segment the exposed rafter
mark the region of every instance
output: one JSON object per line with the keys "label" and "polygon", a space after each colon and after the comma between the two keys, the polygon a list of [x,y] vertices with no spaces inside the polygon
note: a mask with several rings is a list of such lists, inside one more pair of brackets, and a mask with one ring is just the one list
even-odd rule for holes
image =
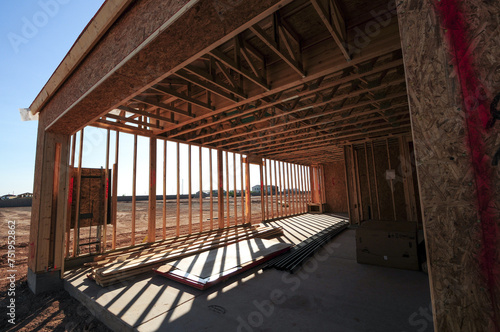
{"label": "exposed rafter", "polygon": [[337,45],[348,62],[351,59],[346,46],[347,45],[346,40],[346,29],[345,22],[336,3],[336,0],[327,0],[328,8],[328,12],[324,9],[320,1],[321,0],[310,0],[314,8],[331,35]]}

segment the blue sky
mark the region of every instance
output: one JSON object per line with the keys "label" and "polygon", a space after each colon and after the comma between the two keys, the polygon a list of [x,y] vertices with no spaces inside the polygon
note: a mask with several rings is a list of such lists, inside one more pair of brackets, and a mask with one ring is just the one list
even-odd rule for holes
{"label": "blue sky", "polygon": [[[85,27],[101,6],[105,0],[24,0],[22,1],[1,1],[0,8],[0,108],[2,116],[0,122],[0,194],[32,192],[37,129],[38,121],[22,122],[18,108],[28,108]],[[84,130],[83,167],[99,168],[105,167],[106,131],[91,127]],[[132,157],[133,135],[120,134],[118,195],[128,195],[132,194]],[[137,195],[148,194],[148,138],[139,137]],[[167,163],[167,194],[176,194],[176,144],[169,141]],[[181,145],[181,193],[188,193],[187,145]],[[192,147],[192,192],[197,192],[199,188],[198,147]],[[163,142],[158,141],[157,192],[162,194],[163,164]],[[209,190],[210,186],[208,171],[208,150],[203,148],[203,190]],[[259,169],[255,164],[251,166],[251,186],[259,184],[260,180]],[[233,179],[233,155],[229,153],[229,175],[230,189],[234,188]],[[110,164],[114,162],[114,151],[115,133],[111,134]],[[237,189],[241,189],[239,162],[239,155],[237,155]],[[216,160],[214,151],[213,163],[214,167],[213,188],[216,189]]]}
{"label": "blue sky", "polygon": [[1,159],[0,168],[0,194],[29,192],[33,191],[33,180],[37,125],[37,121],[22,122],[18,109],[29,107],[37,95],[71,47],[81,32],[103,3],[103,0],[24,0],[20,1],[2,1],[0,5],[0,152]]}

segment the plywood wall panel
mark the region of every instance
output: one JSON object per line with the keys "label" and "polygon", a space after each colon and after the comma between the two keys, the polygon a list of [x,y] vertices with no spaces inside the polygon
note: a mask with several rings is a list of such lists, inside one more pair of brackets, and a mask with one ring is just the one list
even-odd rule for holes
{"label": "plywood wall panel", "polygon": [[345,165],[344,161],[337,161],[330,163],[324,164],[325,182],[325,187],[327,210],[329,212],[348,212],[347,194],[346,191]]}
{"label": "plywood wall panel", "polygon": [[[494,95],[500,91],[499,67],[500,57],[498,50],[500,43],[500,2],[482,0],[456,1],[404,0],[397,3],[407,82],[423,217],[428,259],[434,322],[437,331],[500,331],[500,319],[499,237],[500,203],[499,196],[500,184],[499,167],[491,167],[491,157],[500,145],[500,138],[498,124],[494,131],[484,132],[480,123],[474,123],[475,113],[483,102],[490,104]],[[468,86],[473,83],[482,84],[485,94],[478,94],[481,99],[463,101],[465,95],[479,91]],[[473,132],[479,133],[479,144],[470,145]],[[485,205],[478,205],[482,200],[484,192],[488,198]],[[484,177],[479,176],[478,169],[483,170]],[[485,186],[478,187],[478,178]],[[458,14],[453,9],[458,4]],[[467,76],[467,82],[459,80]],[[457,61],[457,56],[466,56]],[[462,12],[464,21],[459,20]]]}

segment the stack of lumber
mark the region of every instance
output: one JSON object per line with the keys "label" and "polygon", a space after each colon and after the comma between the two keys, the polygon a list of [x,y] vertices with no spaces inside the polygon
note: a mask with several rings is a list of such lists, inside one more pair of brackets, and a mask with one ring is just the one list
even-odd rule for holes
{"label": "stack of lumber", "polygon": [[245,225],[243,226],[236,226],[220,230],[204,232],[196,235],[189,235],[177,237],[153,243],[147,244],[116,250],[100,256],[96,257],[92,263],[86,263],[93,268],[87,276],[97,282],[100,286],[104,287],[130,279],[142,273],[147,272],[168,262],[235,243],[241,241],[257,238],[267,239],[283,235],[283,229],[270,227]]}

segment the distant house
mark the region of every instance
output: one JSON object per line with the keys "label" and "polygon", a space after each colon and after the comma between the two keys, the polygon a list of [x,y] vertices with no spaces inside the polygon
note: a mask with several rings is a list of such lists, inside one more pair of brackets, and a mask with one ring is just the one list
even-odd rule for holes
{"label": "distant house", "polygon": [[32,198],[33,196],[33,194],[28,192],[25,193],[17,195],[17,198]]}
{"label": "distant house", "polygon": [[17,198],[17,196],[16,195],[8,194],[6,195],[0,196],[0,200],[8,200]]}
{"label": "distant house", "polygon": [[[273,194],[279,193],[278,192],[279,188],[277,186],[273,186],[269,185],[265,188],[267,188],[267,194],[270,194],[272,189]],[[260,185],[256,185],[252,187],[252,191],[261,193],[261,187]]]}

